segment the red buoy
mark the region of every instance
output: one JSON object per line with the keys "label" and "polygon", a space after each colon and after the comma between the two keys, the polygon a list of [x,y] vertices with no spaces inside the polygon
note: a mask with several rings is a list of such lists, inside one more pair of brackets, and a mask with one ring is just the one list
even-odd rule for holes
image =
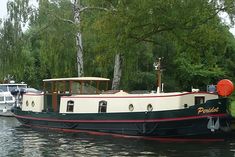
{"label": "red buoy", "polygon": [[218,95],[223,96],[227,96],[231,95],[234,90],[234,86],[232,82],[231,81],[227,79],[222,79],[224,80],[220,80],[217,84],[217,89]]}

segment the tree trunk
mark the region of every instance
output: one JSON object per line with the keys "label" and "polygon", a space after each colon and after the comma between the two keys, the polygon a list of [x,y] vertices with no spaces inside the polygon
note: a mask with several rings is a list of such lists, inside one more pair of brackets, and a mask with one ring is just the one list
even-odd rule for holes
{"label": "tree trunk", "polygon": [[[84,76],[82,75],[84,74],[83,67],[83,55],[82,38],[81,29],[78,29],[80,30],[77,33],[76,38],[77,54],[77,63],[78,77]],[[74,20],[75,24],[80,28],[81,25],[81,20],[80,11],[81,9],[80,0],[73,0],[73,2]]]}
{"label": "tree trunk", "polygon": [[112,90],[116,90],[119,89],[120,83],[122,72],[122,62],[123,58],[121,54],[119,53],[117,54],[116,54],[115,58],[114,73],[112,85]]}

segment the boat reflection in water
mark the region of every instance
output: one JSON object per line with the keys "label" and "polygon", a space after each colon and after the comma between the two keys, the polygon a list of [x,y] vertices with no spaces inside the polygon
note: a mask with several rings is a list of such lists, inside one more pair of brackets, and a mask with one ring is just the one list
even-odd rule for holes
{"label": "boat reflection in water", "polygon": [[29,127],[24,127],[18,123],[16,119],[12,117],[2,117],[0,120],[0,142],[1,156],[31,156],[35,157],[44,156],[56,156],[60,157],[69,156],[78,156],[76,157],[85,156],[129,156],[127,157],[146,156],[184,157],[193,156],[205,156],[209,157],[228,156],[235,156],[235,134],[233,134],[231,139],[227,141],[213,142],[209,141],[194,142],[184,141],[178,142],[145,140],[122,138],[111,136],[100,136],[83,133],[64,133],[52,131],[48,131],[28,128]]}

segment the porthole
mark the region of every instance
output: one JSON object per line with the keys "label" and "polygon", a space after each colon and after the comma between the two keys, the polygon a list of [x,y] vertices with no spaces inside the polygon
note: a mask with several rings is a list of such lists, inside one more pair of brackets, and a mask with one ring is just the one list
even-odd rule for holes
{"label": "porthole", "polygon": [[134,108],[133,104],[130,104],[129,107],[129,111],[133,111],[134,109]]}
{"label": "porthole", "polygon": [[35,106],[35,102],[33,100],[31,104],[33,108]]}
{"label": "porthole", "polygon": [[147,111],[152,111],[153,110],[153,106],[150,104],[148,104],[147,107]]}
{"label": "porthole", "polygon": [[29,103],[27,99],[26,104],[26,106],[29,106]]}

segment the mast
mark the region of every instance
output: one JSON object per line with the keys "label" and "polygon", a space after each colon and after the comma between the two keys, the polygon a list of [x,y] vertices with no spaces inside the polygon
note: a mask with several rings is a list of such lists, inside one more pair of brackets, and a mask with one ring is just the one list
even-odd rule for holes
{"label": "mast", "polygon": [[161,85],[162,87],[161,82],[161,58],[157,58],[159,59],[154,63],[155,70],[157,71],[157,77],[156,75],[157,80],[156,81],[157,93],[158,93],[162,92]]}

